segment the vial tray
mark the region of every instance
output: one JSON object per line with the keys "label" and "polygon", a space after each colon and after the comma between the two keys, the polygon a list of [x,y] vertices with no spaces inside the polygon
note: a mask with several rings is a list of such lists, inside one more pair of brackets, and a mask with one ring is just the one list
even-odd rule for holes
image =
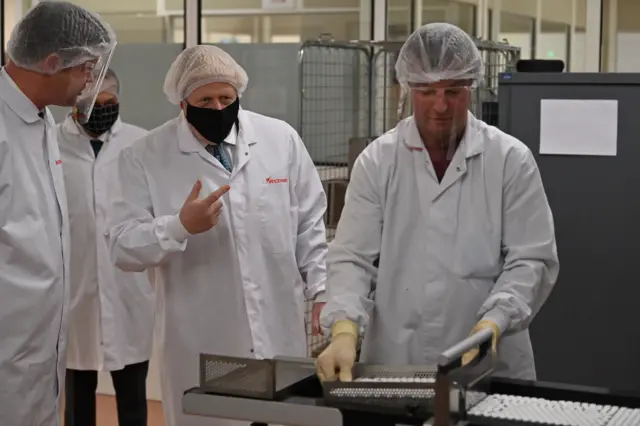
{"label": "vial tray", "polygon": [[[436,372],[434,368],[413,366],[399,367],[356,364],[353,370],[353,382],[332,381],[323,383],[323,393],[326,404],[337,408],[360,409],[370,411],[375,410],[400,414],[410,412],[417,414],[423,414],[427,412],[433,412],[435,398]],[[483,393],[468,391],[462,392],[454,386],[450,389],[451,395],[451,410],[457,413],[461,409],[465,410],[476,404],[487,395]]]}
{"label": "vial tray", "polygon": [[516,424],[526,426],[532,425],[545,426],[640,426],[640,409],[632,409],[620,407],[570,401],[558,401],[539,398],[516,396],[497,394],[492,394],[485,398],[468,411],[470,418],[479,420],[490,419],[492,425],[511,425]]}

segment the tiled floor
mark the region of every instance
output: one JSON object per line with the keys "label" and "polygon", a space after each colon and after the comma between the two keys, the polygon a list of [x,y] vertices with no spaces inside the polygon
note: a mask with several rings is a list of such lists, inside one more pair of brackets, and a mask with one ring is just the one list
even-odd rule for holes
{"label": "tiled floor", "polygon": [[[118,426],[116,406],[115,398],[113,396],[101,395],[97,395],[97,426]],[[148,426],[165,426],[162,410],[162,406],[160,402],[156,401],[148,401]]]}

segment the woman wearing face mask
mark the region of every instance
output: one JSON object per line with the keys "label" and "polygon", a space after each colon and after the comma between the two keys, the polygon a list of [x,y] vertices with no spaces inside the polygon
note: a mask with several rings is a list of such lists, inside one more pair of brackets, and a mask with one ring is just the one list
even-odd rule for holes
{"label": "woman wearing face mask", "polygon": [[[304,300],[320,297],[326,280],[325,255],[327,248],[323,219],[327,201],[318,174],[298,134],[285,122],[247,111],[240,107],[240,97],[249,82],[246,73],[228,54],[215,46],[196,46],[184,50],[169,69],[164,88],[169,100],[181,107],[180,115],[155,130],[121,153],[119,160],[120,195],[114,198],[109,238],[112,258],[117,266],[126,271],[140,271],[156,266],[158,341],[161,354],[163,404],[167,426],[226,426],[244,423],[218,419],[210,419],[182,414],[181,399],[184,391],[199,384],[198,365],[200,353],[245,357],[306,356]],[[321,303],[314,309],[317,317]]]}
{"label": "woman wearing face mask", "polygon": [[115,73],[108,69],[88,121],[80,125],[76,110],[58,126],[57,136],[63,167],[71,230],[70,281],[70,306],[67,360],[65,422],[66,426],[91,426],[96,424],[96,394],[98,371],[110,371],[116,393],[119,423],[123,425],[147,425],[147,406],[145,386],[153,339],[153,293],[147,274],[126,273],[114,267],[109,255],[104,235],[107,229],[106,212],[110,207],[117,173],[117,158],[122,149],[148,133],[144,129],[122,122],[119,117],[119,82]]}

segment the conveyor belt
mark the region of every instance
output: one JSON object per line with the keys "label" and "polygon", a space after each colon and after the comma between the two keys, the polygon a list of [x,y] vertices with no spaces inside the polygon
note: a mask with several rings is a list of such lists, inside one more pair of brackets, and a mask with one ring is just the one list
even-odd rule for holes
{"label": "conveyor belt", "polygon": [[636,409],[571,401],[557,401],[538,398],[496,394],[487,396],[468,412],[472,419],[486,419],[503,420],[520,425],[571,426],[640,426],[640,409]]}

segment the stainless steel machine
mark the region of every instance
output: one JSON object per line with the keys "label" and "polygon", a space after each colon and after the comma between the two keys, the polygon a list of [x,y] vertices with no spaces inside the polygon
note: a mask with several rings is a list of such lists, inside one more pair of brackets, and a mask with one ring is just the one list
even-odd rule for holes
{"label": "stainless steel machine", "polygon": [[[200,362],[200,387],[189,390],[183,395],[183,410],[186,414],[247,421],[260,425],[311,426],[380,426],[413,425],[448,426],[516,426],[537,425],[560,426],[640,426],[640,396],[613,392],[601,389],[491,378],[496,361],[490,348],[491,330],[484,330],[442,353],[437,366],[377,366],[358,364],[353,369],[353,382],[319,382],[315,374],[314,360],[283,358],[260,360],[208,355],[202,355]],[[469,364],[462,366],[462,355],[472,348],[479,348],[479,355]]]}

